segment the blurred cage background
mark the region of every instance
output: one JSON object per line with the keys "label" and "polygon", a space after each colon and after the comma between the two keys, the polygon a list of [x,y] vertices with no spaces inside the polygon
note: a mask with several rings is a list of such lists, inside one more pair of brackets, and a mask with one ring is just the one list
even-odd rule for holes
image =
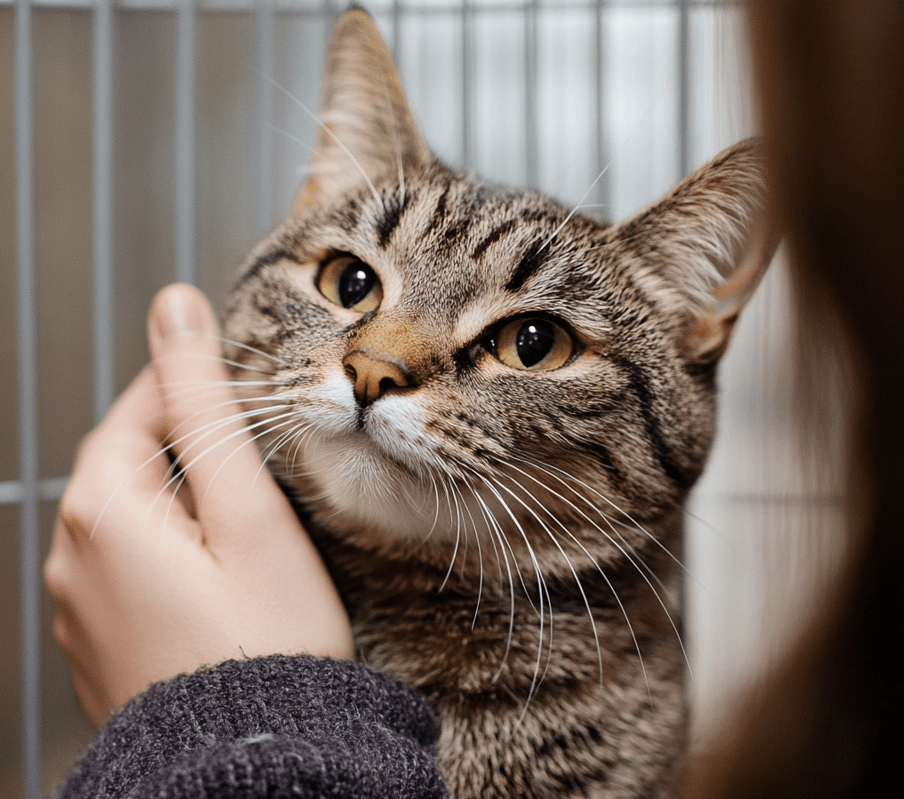
{"label": "blurred cage background", "polygon": [[[79,713],[63,659],[49,634],[52,611],[39,579],[56,509],[77,444],[145,361],[145,311],[156,290],[172,280],[191,280],[220,302],[245,253],[289,208],[314,142],[322,56],[332,21],[344,4],[302,0],[0,0],[0,343],[0,535],[0,614],[5,652],[0,661],[0,796],[33,798],[49,791],[90,734]],[[617,220],[653,200],[693,168],[754,130],[741,3],[715,0],[371,0],[367,5],[391,44],[429,143],[447,162],[504,183],[537,186],[570,205],[582,202],[588,212]],[[794,546],[806,522],[834,517],[833,491],[817,492],[802,481],[793,428],[793,377],[785,279],[777,262],[744,317],[722,370],[721,432],[710,466],[689,514],[687,629],[698,730],[725,708],[731,687],[767,660],[787,627],[804,614],[814,577],[831,557],[829,545]]]}

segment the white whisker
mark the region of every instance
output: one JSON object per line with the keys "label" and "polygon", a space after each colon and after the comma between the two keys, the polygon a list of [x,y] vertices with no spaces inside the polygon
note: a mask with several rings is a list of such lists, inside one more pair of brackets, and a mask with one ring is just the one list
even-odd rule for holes
{"label": "white whisker", "polygon": [[[508,577],[510,605],[509,629],[504,652],[498,668],[492,679],[493,684],[497,681],[501,675],[510,653],[514,628],[515,604],[514,583],[510,564],[505,549],[506,542],[504,533],[483,499],[473,486],[468,484],[473,496],[477,501],[488,527],[497,557],[497,563],[501,566],[503,562]],[[519,570],[520,579],[520,570],[513,552],[512,557],[515,562],[515,568]],[[499,549],[495,546],[498,537]],[[500,551],[502,555],[502,561],[499,560]]]}
{"label": "white whisker", "polygon": [[[169,453],[194,436],[198,436],[198,441],[203,440],[223,428],[235,422],[243,422],[248,419],[275,411],[291,408],[291,405],[269,405],[262,408],[254,408],[236,413],[226,417],[217,419],[195,428],[191,431],[173,440],[138,467],[140,469],[147,465],[162,454]],[[210,407],[202,409],[191,415],[170,431],[175,432],[181,427],[187,425],[190,421],[203,414],[232,404],[232,399]],[[181,456],[175,459],[174,466],[180,460]]]}
{"label": "white whisker", "polygon": [[[654,535],[625,511],[617,506],[614,502],[596,489],[569,473],[551,464],[544,464],[534,463],[518,458],[514,458],[527,465],[532,465],[548,474],[562,484],[567,486],[563,478],[567,478],[591,493],[629,521],[633,528],[641,532],[656,546],[660,549],[687,575],[692,577],[682,562]],[[607,515],[598,510],[587,499],[582,497],[587,504],[598,512],[610,525],[619,521],[610,519]]]}
{"label": "white whisker", "polygon": [[611,160],[599,173],[579,200],[577,205],[573,207],[564,220],[544,242],[543,245],[539,248],[538,253],[543,251],[558,235],[580,209],[584,200],[588,197],[599,182],[608,171],[613,162]]}
{"label": "white whisker", "polygon": [[[202,458],[218,447],[237,437],[245,434],[258,427],[270,423],[273,419],[267,418],[252,425],[245,426],[232,432],[224,438],[219,438],[185,464],[180,463],[191,447],[232,424],[240,418],[247,418],[252,412],[241,414],[237,414],[222,420],[217,420],[198,429],[208,428],[203,434],[176,458],[171,467],[174,471],[174,475],[159,489],[157,494],[150,504],[145,514],[145,518],[165,491],[176,483],[174,490],[174,496],[187,478],[188,471]],[[197,431],[189,434],[174,442],[161,450],[145,463],[148,463],[180,442],[194,435]],[[252,413],[258,414],[264,411],[258,409]],[[264,409],[268,411],[273,409]]]}
{"label": "white whisker", "polygon": [[310,144],[310,142],[302,140],[302,139],[272,124],[268,124],[267,126],[272,132],[280,134],[288,140],[299,145],[312,154],[316,154],[316,148]]}
{"label": "white whisker", "polygon": [[[534,673],[523,712],[519,719],[519,723],[523,718],[531,699],[535,693],[538,683],[543,650],[545,627],[545,618],[544,597],[551,603],[550,595],[537,558],[529,539],[520,522],[512,511],[508,504],[492,484],[489,479],[472,470],[473,474],[486,486],[500,504],[515,526],[525,545],[537,579],[538,595],[539,636],[537,657]],[[521,584],[527,598],[531,605],[530,593],[522,577]],[[550,605],[550,646],[552,646],[552,610]],[[512,555],[517,567],[517,560],[512,549]],[[510,639],[514,627],[510,631]]]}
{"label": "white whisker", "polygon": [[452,573],[458,555],[461,538],[461,518],[457,498],[455,500],[455,508],[453,512],[452,498],[450,494],[450,487],[440,474],[440,481],[443,487],[450,518],[450,522],[454,518],[456,522],[456,529],[455,542],[448,569],[440,586],[439,591],[441,592],[445,587]]}
{"label": "white whisker", "polygon": [[[261,438],[273,432],[274,429],[278,429],[288,423],[288,422],[272,427],[268,427],[244,441],[237,447],[234,448],[223,460],[212,475],[204,493],[203,498],[207,497],[211,488],[220,472],[227,464],[230,459],[246,446],[253,445]],[[291,417],[292,414],[288,413],[270,419],[264,420],[260,425],[285,417]],[[258,476],[265,467],[265,463],[263,459],[261,464],[252,480],[252,486]],[[246,430],[253,429],[249,426]]]}
{"label": "white whisker", "polygon": [[[192,357],[200,360],[215,361],[231,368],[264,374],[269,374],[263,370],[217,355],[201,353],[193,353]],[[178,357],[183,357],[176,353],[170,353],[159,356],[155,361],[163,361]]]}
{"label": "white whisker", "polygon": [[269,353],[261,349],[233,339],[222,336],[219,336],[220,341],[231,346],[237,347],[253,354],[259,355],[281,366],[285,367],[290,366],[289,362],[271,353]]}
{"label": "white whisker", "polygon": [[[674,632],[680,646],[691,680],[693,676],[690,661],[681,634],[665,600],[641,567],[642,561],[635,560],[625,547],[618,542],[573,503],[547,486],[525,471],[512,466],[525,477],[532,480],[568,505],[607,539],[634,567],[652,591],[657,601],[662,608],[670,625]],[[610,586],[626,620],[639,655],[646,680],[646,673],[638,643],[632,626],[620,599],[600,566],[579,540],[563,525],[559,523],[567,534],[587,555]],[[555,478],[556,476],[539,464],[530,464],[550,475]],[[653,576],[661,588],[665,589],[657,575]],[[650,536],[653,541],[659,542],[654,537]],[[609,521],[603,514],[602,518]],[[662,547],[669,554],[668,550]]]}
{"label": "white whisker", "polygon": [[[493,482],[515,499],[540,524],[564,559],[574,579],[580,593],[590,621],[597,653],[601,689],[603,685],[603,672],[602,651],[595,619],[583,586],[574,566],[553,532],[545,522],[523,499],[507,488],[498,480],[494,479]],[[552,518],[580,548],[597,569],[606,581],[620,606],[636,647],[641,664],[643,669],[643,660],[638,643],[629,619],[613,587],[599,565],[593,557],[554,515],[550,514]],[[550,639],[549,659],[552,655],[552,643]],[[646,681],[646,673],[644,668],[644,676]]]}

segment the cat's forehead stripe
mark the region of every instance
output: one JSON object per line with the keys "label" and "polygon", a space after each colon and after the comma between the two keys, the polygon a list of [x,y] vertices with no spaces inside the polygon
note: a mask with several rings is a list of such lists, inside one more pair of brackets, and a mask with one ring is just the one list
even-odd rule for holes
{"label": "cat's forehead stripe", "polygon": [[438,199],[429,224],[429,229],[435,229],[440,223],[444,221],[447,213],[447,198],[452,186],[451,181],[447,181]]}
{"label": "cat's forehead stripe", "polygon": [[394,199],[384,200],[385,213],[383,218],[377,229],[378,237],[378,242],[381,249],[385,249],[388,244],[393,233],[401,220],[402,216],[408,205],[404,198],[400,202]]}
{"label": "cat's forehead stripe", "polygon": [[526,253],[522,258],[505,287],[507,291],[512,292],[520,290],[528,279],[535,275],[544,263],[548,254],[548,250],[542,249],[542,243],[530,246]]}
{"label": "cat's forehead stripe", "polygon": [[259,256],[240,278],[235,286],[237,288],[247,281],[256,278],[262,270],[269,266],[275,265],[282,261],[286,260],[298,264],[302,264],[297,255],[284,248],[279,248],[266,251]]}
{"label": "cat's forehead stripe", "polygon": [[520,220],[512,218],[499,225],[476,246],[470,255],[473,261],[481,260],[489,247],[493,244],[497,242],[511,231]]}

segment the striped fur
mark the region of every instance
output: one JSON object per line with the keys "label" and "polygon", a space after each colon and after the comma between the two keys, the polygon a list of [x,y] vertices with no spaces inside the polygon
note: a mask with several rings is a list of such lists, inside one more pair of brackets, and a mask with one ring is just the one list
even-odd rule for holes
{"label": "striped fur", "polygon": [[[632,797],[659,794],[668,788],[683,748],[685,712],[679,614],[682,507],[702,469],[713,435],[715,362],[738,309],[718,294],[750,251],[764,194],[758,149],[746,142],[718,157],[650,208],[614,227],[576,213],[534,192],[503,188],[452,171],[433,159],[421,137],[384,44],[366,14],[351,10],[339,20],[329,48],[321,134],[311,180],[299,195],[293,215],[253,252],[230,298],[226,336],[247,346],[229,353],[262,409],[260,446],[320,545],[349,609],[362,660],[426,694],[441,724],[437,756],[455,799],[507,797]],[[496,358],[488,341],[505,320],[532,315],[554,318],[574,339],[574,351],[561,367],[537,372],[511,368]],[[380,306],[364,315],[334,304],[317,288],[323,264],[337,253],[351,254],[374,269],[383,287]],[[361,398],[362,368],[382,393]],[[757,277],[746,275],[737,293],[746,296]],[[704,348],[697,334],[704,323],[710,339]]]}

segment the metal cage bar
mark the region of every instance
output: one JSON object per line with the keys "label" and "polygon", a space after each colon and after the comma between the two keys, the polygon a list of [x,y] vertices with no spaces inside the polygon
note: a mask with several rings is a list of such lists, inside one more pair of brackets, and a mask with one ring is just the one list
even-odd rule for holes
{"label": "metal cage bar", "polygon": [[20,533],[22,728],[23,768],[27,799],[38,799],[41,756],[40,741],[40,590],[38,582],[39,525],[37,390],[37,360],[34,267],[34,192],[32,37],[32,12],[28,0],[18,0],[16,11],[15,92],[16,98],[17,290],[19,380],[20,482],[22,487]]}
{"label": "metal cage bar", "polygon": [[255,64],[257,79],[255,83],[257,118],[254,130],[257,159],[255,171],[255,202],[256,226],[259,235],[263,235],[270,227],[273,217],[272,185],[273,177],[273,140],[265,126],[267,120],[272,120],[274,111],[273,90],[270,78],[274,73],[275,63],[274,37],[275,33],[275,0],[257,0],[254,12],[255,36]]}
{"label": "metal cage bar", "polygon": [[94,268],[93,274],[94,292],[94,418],[98,423],[111,405],[114,397],[113,244],[113,53],[114,42],[113,0],[98,0],[94,15],[93,91],[93,224]]}
{"label": "metal cage bar", "polygon": [[179,0],[176,23],[177,28],[176,81],[175,183],[176,205],[176,280],[193,284],[196,280],[196,193],[195,130],[195,44],[197,23],[195,0]]}

